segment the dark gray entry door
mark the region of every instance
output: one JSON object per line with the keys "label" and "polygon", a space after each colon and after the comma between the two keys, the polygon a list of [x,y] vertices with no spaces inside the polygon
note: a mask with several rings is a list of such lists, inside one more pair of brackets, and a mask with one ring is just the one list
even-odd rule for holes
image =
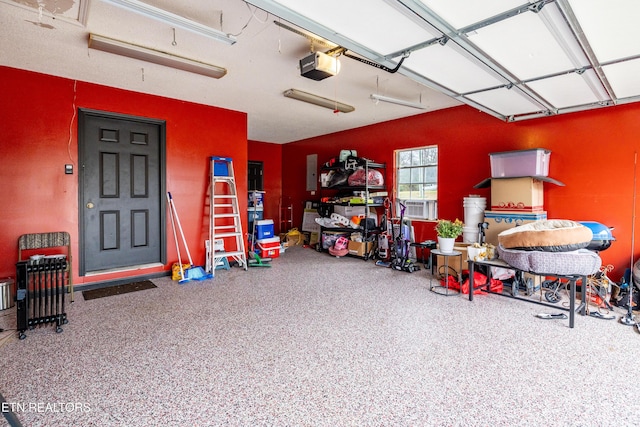
{"label": "dark gray entry door", "polygon": [[264,191],[263,178],[263,161],[248,161],[248,191]]}
{"label": "dark gray entry door", "polygon": [[164,173],[164,122],[85,110],[81,110],[79,118],[80,186],[81,247],[80,274],[88,272],[153,263],[164,262]]}

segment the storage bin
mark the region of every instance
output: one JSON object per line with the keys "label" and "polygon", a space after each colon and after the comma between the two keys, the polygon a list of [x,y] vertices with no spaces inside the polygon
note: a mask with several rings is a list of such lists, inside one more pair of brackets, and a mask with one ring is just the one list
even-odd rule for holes
{"label": "storage bin", "polygon": [[274,224],[273,220],[260,220],[256,221],[256,236],[257,240],[265,239],[274,237]]}
{"label": "storage bin", "polygon": [[264,212],[262,208],[257,209],[251,208],[249,208],[249,217],[248,215],[249,220],[247,221],[251,222],[255,220],[263,220],[264,218]]}
{"label": "storage bin", "polygon": [[257,246],[260,251],[260,258],[275,258],[279,257],[280,253],[280,239],[277,237],[272,237],[274,238],[262,239],[257,240]]}
{"label": "storage bin", "polygon": [[347,232],[331,231],[323,231],[321,237],[322,248],[327,249],[331,248],[339,237],[344,237],[349,238],[351,233]]}
{"label": "storage bin", "polygon": [[503,177],[545,176],[548,176],[550,156],[551,151],[540,148],[535,149],[519,150],[506,152],[490,153],[491,176],[496,178]]}
{"label": "storage bin", "polygon": [[485,239],[486,243],[490,243],[497,247],[498,245],[498,234],[503,231],[517,226],[540,220],[547,220],[547,211],[537,212],[509,212],[485,210],[484,219],[488,223],[488,227],[485,231]]}

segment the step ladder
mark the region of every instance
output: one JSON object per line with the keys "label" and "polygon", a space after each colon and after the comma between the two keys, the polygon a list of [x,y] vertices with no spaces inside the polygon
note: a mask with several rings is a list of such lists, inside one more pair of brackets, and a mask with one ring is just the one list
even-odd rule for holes
{"label": "step ladder", "polygon": [[[248,265],[244,239],[239,209],[238,196],[233,167],[233,163],[231,158],[212,156],[210,168],[209,233],[209,242],[207,246],[207,272],[214,274],[219,265],[228,265],[229,257],[238,262],[239,266],[247,270]],[[214,245],[210,244],[221,239],[225,240],[224,250],[216,250]]]}

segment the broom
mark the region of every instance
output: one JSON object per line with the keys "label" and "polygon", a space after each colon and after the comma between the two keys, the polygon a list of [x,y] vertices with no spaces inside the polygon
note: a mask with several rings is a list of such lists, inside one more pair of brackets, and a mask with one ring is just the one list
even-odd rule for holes
{"label": "broom", "polygon": [[203,280],[213,278],[213,274],[207,274],[203,268],[199,266],[194,266],[188,246],[183,232],[176,207],[170,192],[167,193],[169,201],[170,207],[175,218],[188,258],[190,266],[184,272],[184,280]]}
{"label": "broom", "polygon": [[168,192],[167,197],[168,203],[172,229],[178,258],[180,277],[179,283],[182,284],[190,281],[191,280],[185,277],[184,268],[182,262],[178,239],[177,236],[175,223],[173,211],[170,196]]}
{"label": "broom", "polygon": [[633,313],[633,287],[635,286],[633,277],[634,263],[635,237],[636,207],[637,176],[637,151],[634,154],[634,170],[633,193],[632,226],[631,224],[631,248],[630,265],[629,286],[628,285],[629,293],[628,310],[627,314],[619,319],[620,323],[630,326],[635,325],[639,332],[640,330],[640,326],[637,325]]}
{"label": "broom", "polygon": [[252,227],[253,228],[252,233],[251,246],[250,250],[248,254],[250,259],[248,263],[248,267],[271,267],[271,265],[265,263],[272,260],[268,258],[262,258],[258,256],[255,252],[256,228],[256,223],[257,219],[256,217],[257,207],[257,203],[256,198],[254,193],[253,200],[253,206],[254,204]]}

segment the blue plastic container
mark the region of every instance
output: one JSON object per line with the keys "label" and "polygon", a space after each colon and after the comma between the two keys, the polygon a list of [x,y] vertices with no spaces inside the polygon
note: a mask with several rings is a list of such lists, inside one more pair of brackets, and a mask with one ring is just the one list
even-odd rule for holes
{"label": "blue plastic container", "polygon": [[256,221],[256,237],[258,240],[270,238],[274,237],[274,224],[273,220],[260,220]]}

